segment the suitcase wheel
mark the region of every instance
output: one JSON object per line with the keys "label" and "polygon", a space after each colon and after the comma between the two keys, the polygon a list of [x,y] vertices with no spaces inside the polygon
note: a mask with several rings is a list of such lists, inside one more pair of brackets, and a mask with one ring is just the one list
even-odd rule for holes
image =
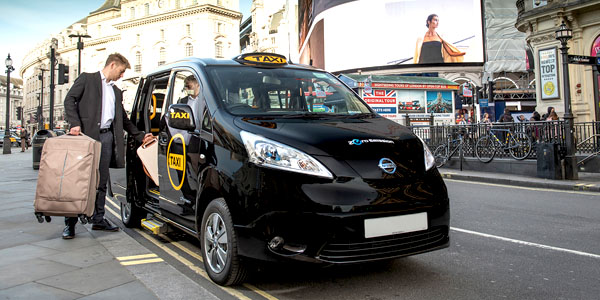
{"label": "suitcase wheel", "polygon": [[51,217],[50,216],[46,216],[44,217],[46,222],[50,223],[51,221]]}
{"label": "suitcase wheel", "polygon": [[37,219],[37,220],[39,223],[43,223],[44,221],[44,219],[42,215],[41,214],[37,214],[37,212],[35,215]]}
{"label": "suitcase wheel", "polygon": [[79,215],[79,219],[82,224],[92,223],[91,222],[91,218],[84,215]]}

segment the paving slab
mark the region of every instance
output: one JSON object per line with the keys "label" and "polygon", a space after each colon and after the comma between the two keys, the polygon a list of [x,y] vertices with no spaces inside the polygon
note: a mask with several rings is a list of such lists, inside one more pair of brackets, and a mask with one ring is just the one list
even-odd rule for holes
{"label": "paving slab", "polygon": [[37,259],[22,260],[17,263],[1,266],[2,270],[0,273],[0,290],[38,280],[54,276],[61,276],[65,273],[76,270],[79,268],[51,261],[35,258]]}
{"label": "paving slab", "polygon": [[114,260],[114,258],[103,246],[94,245],[89,247],[76,249],[71,251],[65,251],[58,254],[53,255],[49,256],[45,256],[44,259],[53,261],[82,268],[84,268],[98,264],[103,263]]}
{"label": "paving slab", "polygon": [[134,281],[129,283],[106,290],[81,298],[79,300],[104,300],[109,299],[138,300],[142,299],[146,300],[159,299],[158,297],[147,289],[148,288],[138,281]]}
{"label": "paving slab", "polygon": [[82,297],[83,295],[62,290],[33,282],[20,285],[10,288],[4,290],[0,290],[0,300],[8,299],[15,300],[48,299],[65,300],[78,299]]}
{"label": "paving slab", "polygon": [[25,261],[32,259],[55,254],[59,253],[59,251],[39,246],[27,244],[4,249],[0,249],[0,267],[2,267]]}
{"label": "paving slab", "polygon": [[136,278],[128,271],[119,264],[116,260],[94,265],[89,267],[47,278],[35,281],[39,283],[69,291],[85,295],[89,295],[118,286],[134,281]]}

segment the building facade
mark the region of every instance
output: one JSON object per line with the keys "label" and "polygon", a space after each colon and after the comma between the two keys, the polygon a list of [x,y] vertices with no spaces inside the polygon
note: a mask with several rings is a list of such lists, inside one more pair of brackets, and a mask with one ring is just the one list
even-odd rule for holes
{"label": "building facade", "polygon": [[[545,112],[547,107],[554,107],[561,118],[564,113],[564,92],[562,78],[562,59],[560,53],[560,43],[555,37],[555,32],[563,21],[572,31],[573,38],[568,42],[569,54],[587,56],[596,56],[600,50],[600,1],[596,0],[517,0],[518,16],[516,27],[527,34],[527,42],[532,50],[535,66],[535,75],[537,94],[536,100],[539,112]],[[594,66],[569,64],[571,106],[576,122],[600,121],[600,113],[598,84],[599,78]],[[547,78],[557,78],[553,83],[541,84]],[[557,70],[542,74],[544,68]]]}
{"label": "building facade", "polygon": [[[18,107],[23,107],[23,91],[22,80],[18,78],[13,78],[11,75],[10,95],[9,114],[9,118],[10,128],[12,129],[16,128],[22,124],[22,120],[20,120],[21,117],[17,115]],[[0,75],[0,128],[5,129],[6,119],[6,111],[7,89],[7,77]]]}
{"label": "building facade", "polygon": [[253,52],[265,52],[282,54],[292,61],[298,62],[298,44],[297,40],[298,24],[297,20],[298,1],[286,0],[253,0],[251,8],[251,19],[244,21],[243,27],[240,31],[240,42],[242,45],[244,53]]}
{"label": "building facade", "polygon": [[[69,66],[69,83],[55,86],[54,123],[56,127],[65,128],[63,100],[78,73],[79,51],[77,47],[78,38],[68,36],[89,34],[90,38],[83,38],[84,47],[81,53],[81,72],[95,72],[101,70],[109,54],[119,52],[128,58],[132,68],[125,73],[122,81],[117,83],[124,92],[124,105],[126,109],[130,106],[135,94],[139,76],[165,63],[189,56],[221,58],[230,58],[240,53],[239,40],[239,28],[241,17],[238,0],[107,0],[102,6],[68,27],[39,44],[26,55],[20,73],[25,82],[24,91],[25,114],[35,113],[41,104],[45,122],[49,116],[50,83],[49,60],[50,47],[55,47],[57,62]],[[28,128],[32,132],[37,129],[37,122],[33,122]]]}

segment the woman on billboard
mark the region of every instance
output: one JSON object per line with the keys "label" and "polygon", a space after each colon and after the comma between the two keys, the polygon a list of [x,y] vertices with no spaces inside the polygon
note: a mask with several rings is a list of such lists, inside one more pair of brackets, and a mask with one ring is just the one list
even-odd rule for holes
{"label": "woman on billboard", "polygon": [[414,64],[446,63],[449,62],[463,62],[465,53],[460,51],[459,49],[442,39],[436,31],[439,24],[439,18],[435,13],[428,16],[426,23],[428,30],[425,34],[424,38],[418,38],[414,58]]}

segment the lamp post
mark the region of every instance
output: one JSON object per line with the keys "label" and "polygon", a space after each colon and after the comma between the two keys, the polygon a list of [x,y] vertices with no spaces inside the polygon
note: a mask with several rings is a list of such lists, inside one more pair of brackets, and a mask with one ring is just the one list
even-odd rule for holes
{"label": "lamp post", "polygon": [[69,37],[74,38],[72,37],[77,37],[78,39],[77,45],[78,53],[78,67],[77,72],[78,70],[78,75],[80,75],[81,69],[81,52],[84,46],[84,43],[82,42],[82,38],[90,38],[92,37],[86,34],[85,35],[77,34],[70,34]]}
{"label": "lamp post", "polygon": [[568,61],[568,50],[567,43],[572,37],[572,30],[567,27],[563,20],[563,22],[555,32],[556,39],[560,41],[562,47],[560,48],[562,57],[563,78],[564,112],[565,110],[564,119],[564,126],[566,150],[565,163],[565,179],[570,179],[574,180],[578,179],[577,163],[575,154],[576,150],[576,145],[574,139],[574,118],[571,107]]}
{"label": "lamp post", "polygon": [[10,73],[15,70],[13,66],[12,67],[13,62],[11,58],[9,53],[5,61],[7,77],[6,98],[6,118],[5,133],[3,141],[3,154],[11,154],[11,150],[10,131],[9,126],[10,128]]}
{"label": "lamp post", "polygon": [[41,88],[39,96],[39,100],[40,100],[37,112],[38,112],[38,130],[40,130],[44,129],[43,110],[43,103],[44,83],[44,71],[48,71],[50,70],[39,67],[39,69],[41,73],[38,77],[38,78],[41,82]]}

